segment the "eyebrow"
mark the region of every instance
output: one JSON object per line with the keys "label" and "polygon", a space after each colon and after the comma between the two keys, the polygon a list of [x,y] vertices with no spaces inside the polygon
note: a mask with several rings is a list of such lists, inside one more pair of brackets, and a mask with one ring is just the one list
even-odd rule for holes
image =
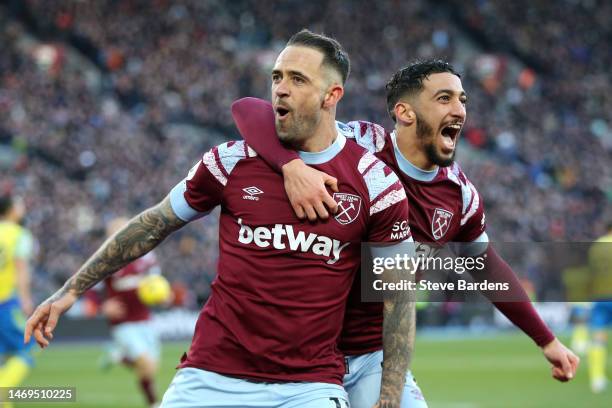
{"label": "eyebrow", "polygon": [[[440,89],[442,90],[438,90],[433,96],[434,98],[440,94],[444,93],[451,94],[451,95],[456,93],[455,91],[448,89]],[[466,92],[462,90],[460,93],[460,96],[465,96],[467,99],[467,95]]]}
{"label": "eyebrow", "polygon": [[[311,81],[311,78],[302,72],[301,71],[293,70],[288,70],[287,73],[288,74],[290,75],[303,77],[305,79],[309,81]],[[274,69],[272,72],[272,74],[282,74],[282,71],[278,69]]]}

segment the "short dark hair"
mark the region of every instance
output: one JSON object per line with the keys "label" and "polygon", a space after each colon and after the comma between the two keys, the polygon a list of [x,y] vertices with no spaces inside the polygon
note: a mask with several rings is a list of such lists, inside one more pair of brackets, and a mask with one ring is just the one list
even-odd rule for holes
{"label": "short dark hair", "polygon": [[424,88],[423,81],[432,74],[448,72],[455,75],[460,78],[460,74],[456,71],[450,63],[440,59],[430,59],[426,60],[417,60],[402,68],[393,75],[386,85],[387,107],[391,117],[395,122],[394,108],[397,102],[404,96],[419,94]]}
{"label": "short dark hair", "polygon": [[307,29],[303,29],[292,36],[285,46],[301,46],[313,48],[321,52],[324,57],[322,63],[337,71],[341,76],[343,86],[348,78],[350,71],[350,61],[348,55],[339,42],[335,39],[322,34],[314,33]]}
{"label": "short dark hair", "polygon": [[8,195],[0,195],[0,217],[2,217],[6,215],[10,210],[13,204],[12,196]]}

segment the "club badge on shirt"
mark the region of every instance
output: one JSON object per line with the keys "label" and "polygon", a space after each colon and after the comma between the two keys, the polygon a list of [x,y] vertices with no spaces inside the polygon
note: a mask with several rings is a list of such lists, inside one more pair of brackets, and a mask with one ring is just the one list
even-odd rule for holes
{"label": "club badge on shirt", "polygon": [[441,239],[446,233],[449,229],[451,220],[454,214],[444,209],[436,208],[433,215],[432,220],[432,233],[433,237],[437,240]]}
{"label": "club badge on shirt", "polygon": [[335,218],[340,224],[345,225],[349,224],[355,220],[359,214],[361,206],[361,201],[362,201],[360,197],[352,194],[342,193],[334,193],[333,198],[338,204],[338,211]]}

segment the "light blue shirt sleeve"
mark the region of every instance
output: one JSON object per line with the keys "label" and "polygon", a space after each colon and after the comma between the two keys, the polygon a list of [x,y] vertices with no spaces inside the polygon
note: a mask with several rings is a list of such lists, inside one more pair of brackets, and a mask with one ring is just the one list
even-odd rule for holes
{"label": "light blue shirt sleeve", "polygon": [[416,252],[415,249],[415,245],[412,236],[404,241],[384,246],[376,246],[372,245],[370,248],[371,254],[373,258],[395,258],[397,254],[402,258],[405,254],[409,257],[414,257]]}
{"label": "light blue shirt sleeve", "polygon": [[194,209],[190,206],[185,198],[184,194],[186,190],[186,179],[181,180],[169,193],[171,206],[177,217],[186,222],[189,222],[201,218],[210,213],[210,211],[206,212],[200,212]]}
{"label": "light blue shirt sleeve", "polygon": [[478,256],[482,254],[487,250],[489,241],[488,235],[485,231],[473,241],[469,243],[461,243],[460,246],[461,250],[459,251],[461,256],[465,256],[472,257]]}

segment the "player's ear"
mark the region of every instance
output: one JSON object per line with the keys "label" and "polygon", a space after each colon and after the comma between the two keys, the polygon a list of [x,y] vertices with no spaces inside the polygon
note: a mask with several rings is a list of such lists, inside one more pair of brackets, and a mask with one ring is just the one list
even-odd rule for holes
{"label": "player's ear", "polygon": [[402,101],[398,101],[395,105],[394,109],[395,119],[396,117],[396,122],[404,124],[406,126],[412,125],[412,124],[416,123],[416,113],[414,109],[410,103]]}
{"label": "player's ear", "polygon": [[344,92],[343,86],[337,83],[332,83],[328,88],[324,96],[322,107],[325,108],[330,108],[336,106],[343,96]]}

